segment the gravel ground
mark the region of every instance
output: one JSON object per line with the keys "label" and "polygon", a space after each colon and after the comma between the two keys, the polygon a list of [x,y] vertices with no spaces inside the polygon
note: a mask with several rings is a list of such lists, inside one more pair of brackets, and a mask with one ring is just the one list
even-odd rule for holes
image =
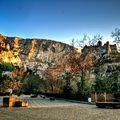
{"label": "gravel ground", "polygon": [[0,120],[120,120],[120,109],[102,109],[98,108],[94,105],[86,104],[82,104],[79,102],[74,101],[60,100],[50,101],[49,98],[44,99],[40,98],[33,98],[33,99],[28,96],[29,97],[23,96],[20,98],[26,100],[29,102],[29,107],[25,108],[6,108],[2,107],[2,97],[0,97]]}
{"label": "gravel ground", "polygon": [[0,107],[0,120],[120,120],[120,109],[102,109],[98,108],[94,105],[82,104],[78,104],[80,105],[69,106],[55,107],[51,107],[27,108],[6,108]]}

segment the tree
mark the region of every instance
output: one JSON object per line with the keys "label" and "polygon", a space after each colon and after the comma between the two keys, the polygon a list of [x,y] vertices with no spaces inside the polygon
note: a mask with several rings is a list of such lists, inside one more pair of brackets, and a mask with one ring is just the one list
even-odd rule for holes
{"label": "tree", "polygon": [[119,80],[120,74],[119,75],[120,69],[120,65],[113,65],[111,64],[106,66],[102,65],[98,67],[99,66],[97,66],[94,71],[95,73],[95,78],[96,76],[95,80],[95,84],[93,85],[94,89],[97,93],[102,93],[106,92],[108,93],[112,93],[114,94],[119,92],[120,90],[120,78]]}
{"label": "tree", "polygon": [[43,93],[47,91],[45,90],[49,88],[46,86],[46,81],[37,74],[31,70],[29,69],[28,68],[26,72],[25,72],[23,77],[22,78],[22,86],[19,90],[19,91],[16,92],[19,94],[24,93],[26,94],[37,93],[35,94],[39,93],[43,92]]}
{"label": "tree", "polygon": [[98,35],[93,35],[95,36],[91,39],[89,36],[85,35],[84,35],[82,39],[78,40],[77,41],[78,47],[83,48],[87,45],[90,46],[94,46],[99,42],[97,41],[102,41],[103,37],[103,35],[102,37],[99,33]]}
{"label": "tree", "polygon": [[70,44],[71,46],[75,47],[75,43],[76,43],[75,39],[73,38]]}
{"label": "tree", "polygon": [[89,45],[95,46],[93,45],[95,45],[100,41],[102,41],[103,37],[103,35],[102,37],[99,33],[98,35],[94,35],[94,37],[90,40],[89,38]]}
{"label": "tree", "polygon": [[93,88],[95,92],[100,93],[105,93],[103,92],[111,93],[111,80],[110,82],[107,76],[101,76],[97,75],[96,78],[95,82],[93,86],[95,88]]}
{"label": "tree", "polygon": [[9,71],[10,72],[14,70],[14,66],[12,64],[6,63],[2,63],[4,64],[0,64],[0,79],[2,83],[3,78],[4,80],[5,75],[3,75],[3,72]]}
{"label": "tree", "polygon": [[60,78],[64,70],[64,68],[61,64],[61,66],[57,66],[52,68],[48,68],[48,69],[44,71],[45,76],[44,74],[44,78],[46,82],[45,81],[46,85],[46,86],[49,90],[48,91],[52,93],[60,93],[62,90],[61,89],[63,85],[63,83]]}
{"label": "tree", "polygon": [[88,35],[84,35],[82,39],[78,40],[77,41],[78,47],[83,48],[84,48],[85,44],[86,46],[86,41],[90,38],[86,36]]}
{"label": "tree", "polygon": [[86,52],[79,54],[77,52],[73,52],[69,53],[69,55],[66,59],[66,64],[68,64],[69,65],[71,69],[70,72],[76,74],[80,75],[79,76],[79,81],[77,78],[78,82],[77,80],[78,91],[79,89],[78,93],[80,94],[78,94],[79,98],[82,97],[80,98],[84,97],[85,94],[88,95],[88,91],[86,94],[85,90],[88,89],[88,85],[86,84],[90,83],[86,81],[89,81],[90,76],[87,74],[90,74],[91,68],[93,67],[95,59],[96,59],[92,53],[91,55],[91,51],[87,51],[89,52]]}
{"label": "tree", "polygon": [[78,90],[77,82],[75,78],[74,74],[73,74],[69,72],[65,72],[63,76],[63,80],[65,83],[64,87],[63,88],[63,93],[65,96],[66,97],[71,98],[75,98],[76,94]]}
{"label": "tree", "polygon": [[3,92],[11,86],[12,80],[9,75],[11,71],[12,72],[14,70],[14,66],[12,64],[6,63],[2,63],[4,64],[0,64],[0,92]]}
{"label": "tree", "polygon": [[114,41],[112,41],[116,43],[119,50],[120,50],[120,29],[118,28],[114,28],[116,29],[112,32],[111,33],[111,37],[115,38],[114,39]]}

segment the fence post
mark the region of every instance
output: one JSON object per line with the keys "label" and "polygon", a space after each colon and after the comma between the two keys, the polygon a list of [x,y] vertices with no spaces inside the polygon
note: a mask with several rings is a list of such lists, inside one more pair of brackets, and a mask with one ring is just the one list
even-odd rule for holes
{"label": "fence post", "polygon": [[106,103],[106,99],[107,95],[106,97],[106,92],[104,92],[104,96],[105,100]]}
{"label": "fence post", "polygon": [[97,102],[97,95],[95,91],[95,102]]}

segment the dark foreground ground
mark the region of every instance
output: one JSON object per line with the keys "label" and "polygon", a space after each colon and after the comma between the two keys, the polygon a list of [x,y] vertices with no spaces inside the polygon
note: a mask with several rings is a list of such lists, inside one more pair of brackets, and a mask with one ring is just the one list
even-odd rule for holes
{"label": "dark foreground ground", "polygon": [[79,104],[79,105],[56,107],[48,107],[30,108],[6,108],[0,107],[0,120],[120,120],[120,109],[101,109],[96,107],[95,105]]}

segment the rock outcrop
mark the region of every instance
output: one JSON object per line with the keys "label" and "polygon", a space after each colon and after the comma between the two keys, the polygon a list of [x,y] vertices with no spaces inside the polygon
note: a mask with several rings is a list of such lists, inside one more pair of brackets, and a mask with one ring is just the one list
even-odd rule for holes
{"label": "rock outcrop", "polygon": [[70,68],[67,64],[66,66],[66,58],[70,52],[76,51],[79,55],[80,54],[78,50],[69,45],[63,43],[50,40],[40,39],[25,39],[17,37],[8,37],[1,35],[0,36],[0,62],[7,63],[11,63],[18,66],[23,67],[24,65],[24,70],[29,69],[37,73],[37,74],[41,74],[43,71],[50,70],[54,72],[55,73],[56,71],[56,75],[61,74],[65,71],[68,70],[69,72]]}

